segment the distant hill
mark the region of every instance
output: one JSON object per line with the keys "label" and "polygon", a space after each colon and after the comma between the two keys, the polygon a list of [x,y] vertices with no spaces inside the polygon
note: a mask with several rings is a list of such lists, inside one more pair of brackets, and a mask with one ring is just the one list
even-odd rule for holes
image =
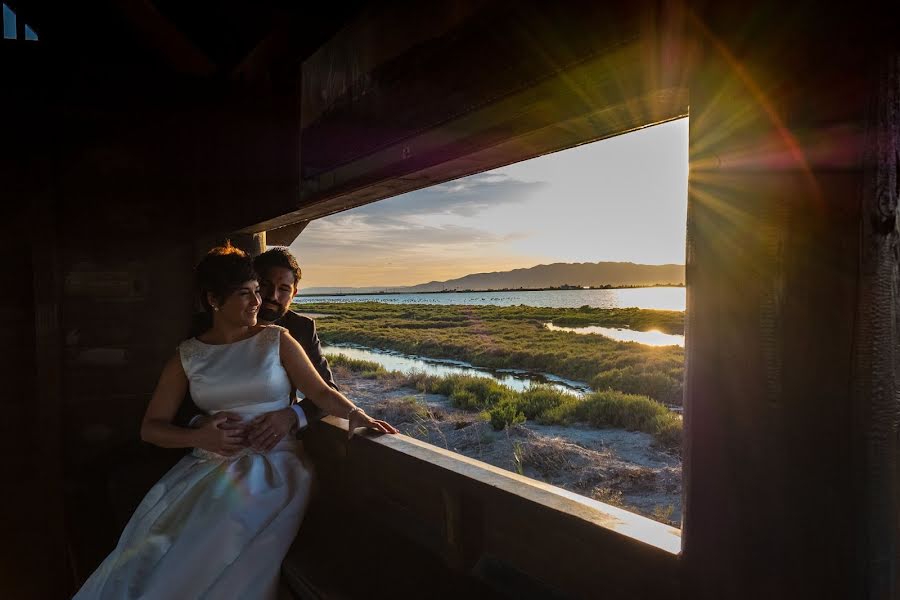
{"label": "distant hill", "polygon": [[600,262],[596,263],[557,263],[501,272],[469,274],[463,277],[446,281],[436,281],[405,287],[370,287],[360,288],[338,287],[321,287],[302,289],[300,295],[348,293],[366,293],[389,292],[409,293],[454,290],[475,290],[560,287],[565,285],[598,287],[606,285],[617,286],[647,286],[661,284],[683,284],[685,267],[677,264],[655,265],[615,262]]}

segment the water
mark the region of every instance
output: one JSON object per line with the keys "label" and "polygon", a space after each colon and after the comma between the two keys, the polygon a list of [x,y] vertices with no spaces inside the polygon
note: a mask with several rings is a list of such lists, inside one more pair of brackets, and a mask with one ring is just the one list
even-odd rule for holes
{"label": "water", "polygon": [[537,307],[576,308],[586,305],[597,308],[620,308],[635,307],[649,309],[685,311],[685,287],[649,287],[644,288],[530,291],[424,293],[410,294],[375,294],[338,296],[332,295],[298,296],[293,300],[299,304],[325,302],[362,302],[371,301],[395,304],[477,305],[512,306],[524,305]]}
{"label": "water", "polygon": [[573,327],[566,327],[556,326],[551,323],[545,323],[544,326],[551,331],[564,331],[579,334],[589,334],[602,335],[618,341],[627,342],[635,342],[655,346],[664,346],[673,345],[684,346],[684,335],[666,334],[655,330],[645,331],[638,331],[627,329],[612,328],[597,326]]}
{"label": "water", "polygon": [[390,351],[384,351],[352,345],[322,345],[323,352],[330,354],[343,354],[349,358],[376,362],[389,371],[397,371],[407,374],[414,372],[423,372],[429,375],[440,376],[457,374],[464,375],[473,375],[490,378],[517,391],[523,391],[535,383],[545,384],[565,393],[580,396],[590,391],[590,387],[585,383],[568,380],[548,374],[534,373],[522,370],[504,369],[493,371],[476,367],[466,362],[452,360],[432,359],[406,355]]}

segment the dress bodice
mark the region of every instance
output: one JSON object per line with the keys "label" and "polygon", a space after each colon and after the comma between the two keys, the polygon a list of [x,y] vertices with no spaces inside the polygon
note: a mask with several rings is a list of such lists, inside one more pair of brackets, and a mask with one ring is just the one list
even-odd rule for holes
{"label": "dress bodice", "polygon": [[285,328],[270,325],[251,337],[233,343],[217,345],[207,344],[195,338],[191,338],[181,343],[178,348],[181,363],[189,381],[190,393],[197,407],[209,414],[225,411],[234,412],[247,419],[263,413],[288,407],[292,400],[293,387],[280,360],[280,337]]}

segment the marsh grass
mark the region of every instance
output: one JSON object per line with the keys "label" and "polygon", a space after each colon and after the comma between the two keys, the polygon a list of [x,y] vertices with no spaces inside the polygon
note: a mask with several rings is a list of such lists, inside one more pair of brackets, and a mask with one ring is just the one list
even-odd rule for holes
{"label": "marsh grass", "polygon": [[[646,432],[654,435],[659,444],[670,449],[677,449],[681,443],[682,420],[660,403],[648,397],[612,390],[598,391],[579,398],[545,385],[533,385],[520,393],[489,378],[472,375],[456,375],[434,376],[418,372],[409,375],[388,371],[374,362],[352,359],[340,354],[331,354],[326,357],[333,366],[344,368],[368,378],[389,378],[422,392],[447,396],[454,407],[483,414],[495,430],[499,431],[532,420],[542,424],[570,425],[581,422],[598,428],[619,428]],[[434,419],[434,414],[427,415],[428,408],[418,403],[411,397],[402,407],[409,411],[419,411],[421,418]]]}
{"label": "marsh grass", "polygon": [[[330,316],[318,321],[319,334],[328,344],[351,343],[427,357],[462,360],[474,365],[491,369],[512,368],[542,372],[589,383],[595,391],[615,391],[646,396],[663,403],[681,404],[684,360],[684,349],[677,346],[654,347],[635,343],[623,343],[598,335],[584,335],[546,329],[543,324],[549,322],[564,326],[596,325],[631,328],[636,330],[657,329],[670,333],[683,333],[683,312],[638,309],[599,309],[587,307],[568,309],[529,307],[398,305],[373,302],[356,303],[325,303],[294,305],[295,309],[325,313]],[[457,399],[462,405],[474,402],[468,393],[460,392]],[[523,408],[526,419],[530,413]]]}
{"label": "marsh grass", "polygon": [[656,330],[670,334],[684,334],[684,312],[678,311],[631,308],[596,308],[588,306],[577,308],[563,308],[518,306],[463,305],[394,304],[371,302],[314,303],[294,304],[292,308],[299,311],[348,316],[355,319],[370,320],[386,319],[407,321],[403,328],[448,328],[465,324],[474,318],[490,321],[502,320],[551,322],[556,325],[568,327],[578,327],[591,325],[632,329],[641,331]]}
{"label": "marsh grass", "polygon": [[366,379],[375,379],[387,373],[383,366],[376,362],[350,358],[343,354],[329,354],[327,357],[331,368],[342,367],[347,369]]}

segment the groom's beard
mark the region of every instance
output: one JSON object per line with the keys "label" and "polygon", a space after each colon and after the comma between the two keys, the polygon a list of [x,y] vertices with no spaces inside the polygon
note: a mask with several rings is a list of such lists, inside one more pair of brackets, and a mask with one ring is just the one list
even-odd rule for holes
{"label": "groom's beard", "polygon": [[285,315],[289,307],[273,304],[265,303],[260,306],[257,315],[258,320],[270,322],[276,321]]}

